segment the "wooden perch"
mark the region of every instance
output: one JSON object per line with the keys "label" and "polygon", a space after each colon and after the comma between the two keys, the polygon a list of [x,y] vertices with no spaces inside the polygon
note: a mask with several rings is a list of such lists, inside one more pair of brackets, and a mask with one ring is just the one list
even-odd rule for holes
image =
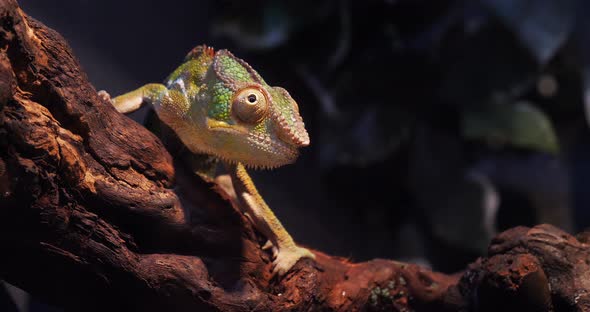
{"label": "wooden perch", "polygon": [[260,250],[260,238],[247,221],[224,198],[223,193],[175,163],[161,142],[149,131],[117,112],[108,104],[99,99],[63,38],[57,33],[24,14],[14,0],[0,0],[0,251],[0,277],[49,302],[69,310],[94,311],[130,310],[139,311],[266,311],[300,310],[352,311],[356,310],[439,311],[590,311],[589,235],[581,234],[577,239],[553,227],[517,228],[500,234],[491,244],[488,256],[477,261],[461,274],[451,276],[429,271],[416,265],[384,260],[354,263],[317,252],[317,260],[302,260],[282,279],[271,279],[269,254]]}

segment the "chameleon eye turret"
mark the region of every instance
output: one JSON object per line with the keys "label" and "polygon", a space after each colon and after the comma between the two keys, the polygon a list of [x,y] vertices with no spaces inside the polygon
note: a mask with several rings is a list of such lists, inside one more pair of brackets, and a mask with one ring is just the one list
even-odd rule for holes
{"label": "chameleon eye turret", "polygon": [[263,92],[257,88],[253,87],[249,87],[239,91],[233,99],[232,104],[232,111],[236,118],[245,123],[252,124],[258,123],[264,119],[267,116],[269,107],[267,98]]}

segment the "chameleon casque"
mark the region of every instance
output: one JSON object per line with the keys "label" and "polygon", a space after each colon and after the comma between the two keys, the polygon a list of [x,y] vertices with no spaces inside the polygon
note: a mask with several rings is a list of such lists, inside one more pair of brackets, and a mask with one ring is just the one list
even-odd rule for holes
{"label": "chameleon casque", "polygon": [[273,168],[294,162],[298,155],[298,148],[308,146],[310,141],[296,103],[284,88],[269,86],[252,67],[226,50],[217,50],[201,44],[189,52],[184,61],[167,79],[165,84],[148,84],[130,92],[111,99],[106,91],[99,91],[100,96],[110,101],[120,113],[128,113],[137,110],[143,103],[151,103],[161,121],[173,130],[187,148],[194,154],[205,154],[218,158],[228,172],[236,194],[238,206],[247,215],[254,225],[268,240],[263,249],[273,248],[273,274],[283,275],[302,257],[315,258],[312,252],[297,245],[259,194],[245,168]]}

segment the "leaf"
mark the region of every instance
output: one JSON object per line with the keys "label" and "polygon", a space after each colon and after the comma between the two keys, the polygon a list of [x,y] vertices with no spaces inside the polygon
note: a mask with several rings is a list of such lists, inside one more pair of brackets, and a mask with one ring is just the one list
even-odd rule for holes
{"label": "leaf", "polygon": [[473,140],[482,140],[492,145],[510,145],[510,146],[555,154],[559,153],[559,148],[557,139],[551,122],[545,114],[532,105],[522,102],[511,105],[492,105],[483,110],[475,111],[466,111],[462,117],[462,133],[465,138]]}

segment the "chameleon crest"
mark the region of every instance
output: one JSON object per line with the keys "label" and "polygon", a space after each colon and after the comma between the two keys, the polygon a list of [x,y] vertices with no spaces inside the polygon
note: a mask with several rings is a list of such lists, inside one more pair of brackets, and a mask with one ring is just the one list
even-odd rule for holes
{"label": "chameleon crest", "polygon": [[[168,102],[164,97],[155,107],[161,118],[172,127],[187,146],[194,152],[212,154],[230,162],[239,162],[251,167],[271,168],[294,162],[298,154],[298,148],[309,145],[309,137],[306,131],[296,103],[284,88],[269,86],[251,66],[226,50],[214,52],[211,48],[199,46],[188,54],[184,62],[168,79],[167,87],[170,91],[165,95],[173,100]],[[178,103],[178,96],[186,98],[186,105],[172,109],[166,106],[170,102]],[[179,94],[171,94],[175,89]],[[177,116],[167,116],[172,112]]]}

